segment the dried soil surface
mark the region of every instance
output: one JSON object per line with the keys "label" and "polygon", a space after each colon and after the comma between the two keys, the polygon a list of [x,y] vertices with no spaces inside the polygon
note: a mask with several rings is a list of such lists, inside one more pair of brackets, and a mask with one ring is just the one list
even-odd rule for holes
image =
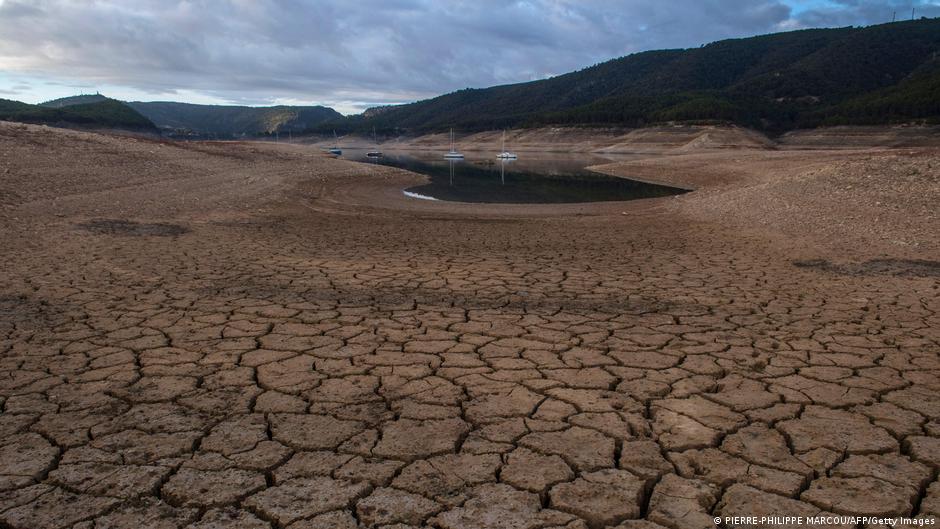
{"label": "dried soil surface", "polygon": [[605,167],[605,171],[697,187],[682,197],[625,203],[537,206],[448,204],[407,199],[400,190],[423,179],[407,172],[327,158],[311,147],[247,143],[173,143],[0,123],[0,527],[5,529],[102,528],[555,528],[712,529],[714,516],[940,515],[940,270],[937,151],[790,152],[730,150],[664,156]]}

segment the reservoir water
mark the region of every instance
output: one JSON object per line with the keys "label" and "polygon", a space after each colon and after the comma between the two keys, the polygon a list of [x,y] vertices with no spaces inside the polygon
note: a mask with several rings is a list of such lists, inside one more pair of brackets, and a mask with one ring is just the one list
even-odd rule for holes
{"label": "reservoir water", "polygon": [[381,158],[366,157],[366,150],[344,149],[343,158],[401,168],[428,176],[431,182],[403,190],[411,198],[480,203],[569,203],[631,200],[681,194],[687,190],[606,175],[587,170],[588,166],[629,159],[629,156],[562,155],[551,153],[520,153],[519,160],[497,160],[494,153],[465,153],[465,160],[445,160],[442,152],[428,151],[387,151]]}

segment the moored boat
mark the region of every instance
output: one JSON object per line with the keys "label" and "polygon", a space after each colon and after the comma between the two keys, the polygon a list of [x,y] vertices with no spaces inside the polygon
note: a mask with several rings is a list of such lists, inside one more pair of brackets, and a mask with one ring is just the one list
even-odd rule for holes
{"label": "moored boat", "polygon": [[378,147],[375,127],[373,127],[373,141],[376,146],[376,150],[368,151],[366,154],[367,157],[374,158],[382,157],[383,155],[382,151]]}
{"label": "moored boat", "polygon": [[516,154],[506,150],[505,145],[505,129],[502,135],[502,152],[496,155],[497,159],[509,160],[513,160],[519,158]]}
{"label": "moored boat", "polygon": [[444,159],[463,159],[464,155],[455,150],[453,130],[452,128],[450,131],[451,147],[449,152],[444,155]]}

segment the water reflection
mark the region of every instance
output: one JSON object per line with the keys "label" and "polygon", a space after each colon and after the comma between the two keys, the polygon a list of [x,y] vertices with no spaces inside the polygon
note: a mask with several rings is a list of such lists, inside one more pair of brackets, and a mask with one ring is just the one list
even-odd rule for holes
{"label": "water reflection", "polygon": [[[673,195],[685,190],[603,175],[585,169],[590,165],[610,162],[610,159],[587,155],[567,155],[539,154],[526,156],[518,160],[496,160],[495,155],[491,158],[482,153],[475,157],[468,155],[465,160],[441,159],[436,152],[400,152],[385,152],[384,158],[368,160],[374,163],[402,168],[428,176],[430,183],[407,189],[411,197],[420,196],[449,201],[495,203],[567,203],[628,200]],[[365,160],[364,154],[346,148],[344,158]]]}
{"label": "water reflection", "polygon": [[505,169],[508,164],[513,163],[516,159],[506,159],[503,158],[499,159],[500,169],[501,181],[501,185],[505,186]]}

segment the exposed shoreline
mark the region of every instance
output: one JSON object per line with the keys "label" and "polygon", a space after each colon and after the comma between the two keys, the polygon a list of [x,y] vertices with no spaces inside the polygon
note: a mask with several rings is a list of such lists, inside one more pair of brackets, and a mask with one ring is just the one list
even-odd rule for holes
{"label": "exposed shoreline", "polygon": [[[247,148],[255,156],[283,158],[284,164],[297,157],[354,171],[357,166],[380,178],[341,185],[335,178],[320,179],[320,196],[314,208],[330,203],[332,209],[353,207],[363,211],[390,209],[419,215],[446,212],[453,215],[527,217],[576,215],[605,216],[665,207],[677,215],[692,215],[702,220],[717,220],[753,230],[758,224],[783,242],[804,241],[814,238],[849,252],[899,253],[937,252],[940,242],[929,234],[940,232],[940,220],[929,211],[929,204],[940,199],[940,188],[936,181],[938,149],[857,148],[852,150],[812,149],[708,148],[701,135],[715,136],[714,130],[696,131],[695,148],[664,148],[657,154],[634,152],[636,158],[591,166],[596,172],[696,191],[679,197],[635,201],[548,205],[462,204],[449,202],[408,200],[401,190],[426,182],[423,176],[387,167],[364,166],[343,160],[323,160],[323,153],[309,145],[272,144],[268,142],[175,142],[12,124],[1,124],[8,133],[16,129],[69,138],[98,138],[116,146],[138,146],[145,151],[150,144],[168,153],[181,148],[183,153],[234,153]],[[247,176],[253,186],[261,185],[281,187],[287,184]],[[896,176],[894,182],[881,179],[858,180],[889,170]],[[863,214],[845,209],[850,203],[871,213]],[[771,214],[763,208],[778,200],[778,209]],[[246,188],[223,190],[223,195],[246,192]],[[790,194],[787,186],[798,186],[802,195]],[[15,188],[0,190],[7,195],[18,193]],[[843,197],[846,185],[853,193]],[[804,200],[813,206],[799,204]],[[919,209],[909,210],[915,203]]]}
{"label": "exposed shoreline", "polygon": [[[770,138],[756,131],[736,126],[675,125],[652,127],[642,129],[573,127],[551,127],[506,130],[506,147],[517,152],[619,154],[669,154],[712,149],[801,150],[857,150],[877,148],[913,148],[940,147],[940,127],[907,125],[868,127],[836,127],[793,131],[776,138]],[[378,144],[387,149],[397,148],[421,151],[436,151],[449,148],[449,138],[447,132],[411,137],[378,138]],[[502,130],[456,135],[459,150],[470,152],[490,151],[495,152],[502,150]],[[336,143],[347,148],[369,148],[375,145],[371,137],[351,135],[335,140],[331,138],[305,138],[300,142],[326,147]]]}

